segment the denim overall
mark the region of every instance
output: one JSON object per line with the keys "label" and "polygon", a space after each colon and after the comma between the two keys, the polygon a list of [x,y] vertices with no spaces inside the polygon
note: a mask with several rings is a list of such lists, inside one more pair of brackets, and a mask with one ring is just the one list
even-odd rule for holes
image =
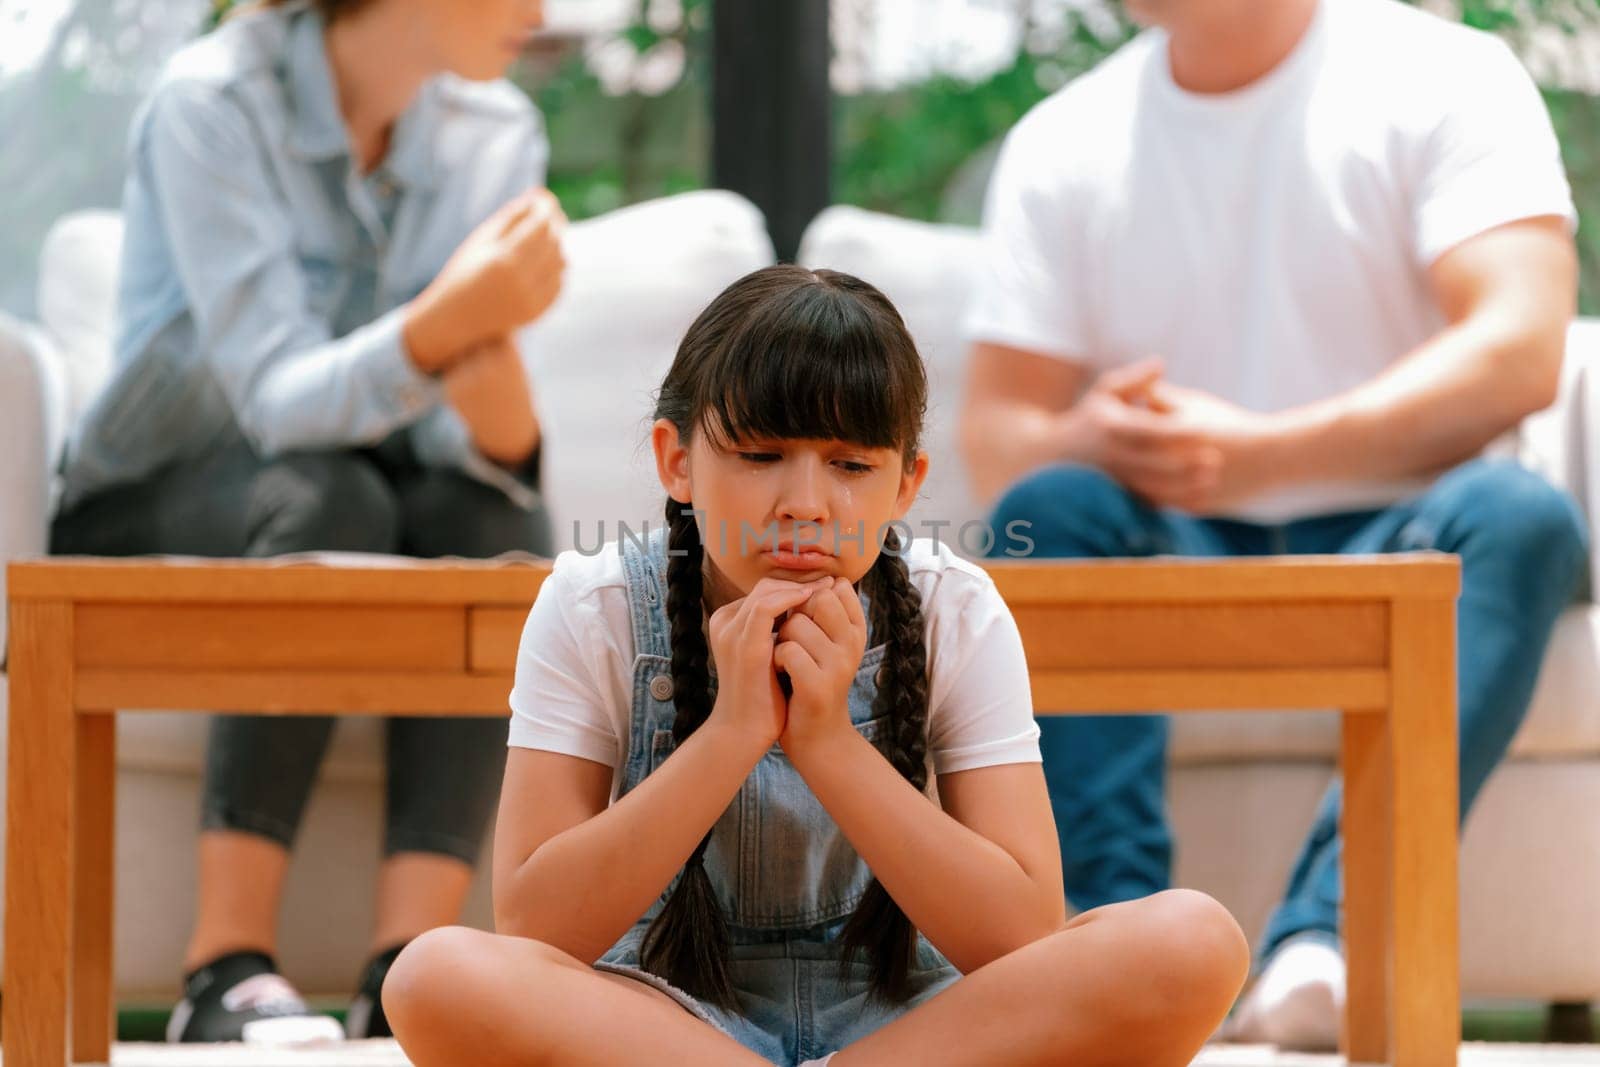
{"label": "denim overall", "polygon": [[[678,878],[635,926],[596,963],[597,968],[642,979],[769,1061],[786,1067],[824,1056],[866,1035],[950,985],[961,975],[920,933],[910,1001],[891,1008],[867,997],[872,965],[860,957],[841,974],[839,934],[871,881],[870,871],[777,745],[762,757],[714,828],[703,862],[731,929],[730,971],[741,1009],[735,1014],[691,996],[641,968],[639,945]],[[621,553],[627,582],[635,652],[628,747],[619,796],[635,787],[674,751],[669,626],[665,604],[665,531],[657,530],[644,546],[623,538]],[[851,720],[869,740],[882,725],[871,713],[885,646],[868,647],[847,698]]]}

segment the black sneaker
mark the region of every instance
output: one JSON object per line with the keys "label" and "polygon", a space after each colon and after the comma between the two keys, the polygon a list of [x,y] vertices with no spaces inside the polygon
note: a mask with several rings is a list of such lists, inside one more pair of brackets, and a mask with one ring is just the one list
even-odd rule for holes
{"label": "black sneaker", "polygon": [[382,985],[390,968],[405,945],[401,943],[375,956],[365,968],[356,993],[347,1010],[345,1018],[345,1036],[352,1040],[393,1037],[393,1033],[387,1021],[381,1002]]}
{"label": "black sneaker", "polygon": [[183,998],[172,1012],[166,1036],[171,1043],[224,1042],[270,1045],[316,1044],[341,1041],[344,1035],[336,1019],[311,1011],[291,984],[278,971],[273,957],[257,950],[225,954],[186,976]]}

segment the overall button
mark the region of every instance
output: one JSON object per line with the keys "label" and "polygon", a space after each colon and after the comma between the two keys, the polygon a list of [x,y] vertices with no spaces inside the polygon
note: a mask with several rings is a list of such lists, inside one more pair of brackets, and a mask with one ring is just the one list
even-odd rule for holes
{"label": "overall button", "polygon": [[880,688],[885,685],[888,679],[888,668],[886,664],[879,667],[874,676],[874,682]]}
{"label": "overall button", "polygon": [[658,701],[667,701],[673,696],[674,686],[671,676],[666,674],[658,674],[650,679],[649,690],[652,697]]}

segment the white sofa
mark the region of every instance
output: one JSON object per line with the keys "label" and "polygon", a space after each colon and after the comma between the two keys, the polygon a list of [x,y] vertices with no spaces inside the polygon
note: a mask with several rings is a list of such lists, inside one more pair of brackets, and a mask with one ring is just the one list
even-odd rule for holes
{"label": "white sofa", "polygon": [[[532,337],[532,370],[546,431],[545,489],[559,547],[572,544],[574,522],[617,521],[660,523],[661,499],[645,441],[650,397],[690,319],[726,282],[773,259],[755,209],[728,193],[698,193],[641,205],[572,227],[568,291]],[[1600,612],[1585,602],[1562,619],[1529,719],[1508,762],[1487,788],[1465,836],[1463,876],[1464,983],[1467,995],[1585,1002],[1600,995],[1600,802]],[[1179,845],[1177,881],[1215,893],[1256,933],[1274,901],[1332,767],[1337,733],[1331,716],[1222,715],[1180,718],[1174,738],[1171,801]],[[43,551],[51,467],[66,429],[104,376],[119,229],[115,215],[72,216],[55,227],[42,254],[38,327],[0,320],[0,560]],[[119,728],[116,982],[123,997],[172,995],[192,905],[193,843],[203,731],[200,717],[160,713],[123,717]],[[927,442],[933,470],[913,518],[963,521],[981,516],[966,487],[952,438],[964,357],[956,323],[972,264],[974,233],[834,207],[812,224],[800,252],[802,263],[851,271],[881,286],[905,314],[929,364],[932,390]],[[306,819],[285,907],[282,953],[285,969],[310,992],[347,991],[363,956],[377,849],[382,767],[375,720],[343,722]],[[1575,493],[1589,515],[1600,498],[1589,486],[1588,363],[1600,359],[1600,324],[1574,326],[1562,401],[1529,423],[1517,445],[1526,460]],[[480,872],[467,919],[488,923],[488,887]]]}

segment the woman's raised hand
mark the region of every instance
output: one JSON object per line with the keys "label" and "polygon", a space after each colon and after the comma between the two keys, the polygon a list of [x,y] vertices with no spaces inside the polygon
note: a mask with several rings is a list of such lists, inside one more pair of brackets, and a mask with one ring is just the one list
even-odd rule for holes
{"label": "woman's raised hand", "polygon": [[405,340],[414,362],[427,373],[440,373],[479,345],[508,334],[541,316],[559,295],[565,264],[560,241],[567,221],[553,193],[539,187],[515,197],[474,229],[456,250],[434,280],[412,303],[405,325]]}
{"label": "woman's raised hand", "polygon": [[779,620],[832,580],[826,578],[804,583],[764,577],[743,597],[723,605],[712,614],[709,623],[710,646],[718,671],[718,691],[711,718],[759,742],[764,749],[775,743],[784,732],[789,705],[781,687],[774,661],[774,646]]}
{"label": "woman's raised hand", "polygon": [[565,263],[561,242],[567,221],[555,196],[548,189],[537,188],[511,202],[515,206],[500,228],[492,245],[499,256],[491,256],[487,270],[491,281],[477,283],[499,289],[496,309],[515,327],[534,321],[546,311],[560,292]]}
{"label": "woman's raised hand", "polygon": [[779,739],[787,753],[833,732],[853,730],[848,709],[848,694],[865,652],[868,629],[858,596],[849,580],[840,578],[824,579],[811,597],[788,617],[778,632],[774,657],[776,665],[788,675],[792,684],[785,727]]}

